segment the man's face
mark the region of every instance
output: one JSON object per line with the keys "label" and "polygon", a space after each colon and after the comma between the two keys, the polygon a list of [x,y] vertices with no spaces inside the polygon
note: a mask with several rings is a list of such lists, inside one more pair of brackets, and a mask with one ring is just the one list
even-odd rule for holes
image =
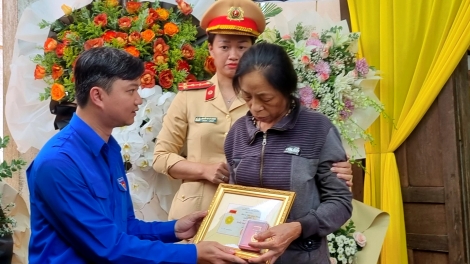
{"label": "man's face", "polygon": [[133,80],[123,80],[119,79],[113,82],[112,86],[108,93],[104,93],[103,98],[103,110],[107,120],[104,121],[113,127],[119,127],[133,124],[139,104],[142,104],[142,99],[138,93],[138,89],[140,84],[140,78]]}

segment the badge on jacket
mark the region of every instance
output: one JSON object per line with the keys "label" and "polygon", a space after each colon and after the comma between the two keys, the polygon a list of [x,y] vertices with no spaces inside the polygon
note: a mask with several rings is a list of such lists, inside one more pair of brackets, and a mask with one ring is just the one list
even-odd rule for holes
{"label": "badge on jacket", "polygon": [[296,156],[300,155],[300,148],[296,146],[290,146],[286,148],[285,147],[284,153],[294,155],[298,155]]}
{"label": "badge on jacket", "polygon": [[119,188],[120,189],[123,191],[127,191],[127,185],[123,177],[121,177],[117,179]]}
{"label": "badge on jacket", "polygon": [[217,117],[195,117],[195,123],[215,123],[213,124],[217,123]]}

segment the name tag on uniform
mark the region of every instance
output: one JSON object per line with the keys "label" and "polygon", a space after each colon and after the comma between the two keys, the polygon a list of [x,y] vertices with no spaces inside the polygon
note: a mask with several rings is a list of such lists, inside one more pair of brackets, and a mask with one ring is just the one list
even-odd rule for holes
{"label": "name tag on uniform", "polygon": [[196,117],[195,119],[195,123],[215,123],[213,124],[217,123],[217,117]]}
{"label": "name tag on uniform", "polygon": [[117,179],[118,183],[119,189],[121,189],[121,191],[127,191],[127,185],[123,177],[121,177]]}
{"label": "name tag on uniform", "polygon": [[297,155],[297,157],[300,153],[300,148],[296,146],[291,146],[287,147],[284,151],[284,153],[293,155]]}

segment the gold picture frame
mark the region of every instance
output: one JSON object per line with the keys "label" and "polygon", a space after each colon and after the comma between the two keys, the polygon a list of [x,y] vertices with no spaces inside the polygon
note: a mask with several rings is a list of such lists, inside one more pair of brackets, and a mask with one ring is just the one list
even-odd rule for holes
{"label": "gold picture frame", "polygon": [[196,244],[202,241],[215,241],[228,246],[233,247],[236,251],[235,255],[245,259],[256,257],[263,253],[238,248],[242,232],[248,219],[262,221],[268,223],[270,227],[278,225],[285,222],[289,213],[295,198],[295,192],[244,186],[228,184],[220,184],[209,207],[208,215],[204,219],[193,241]]}

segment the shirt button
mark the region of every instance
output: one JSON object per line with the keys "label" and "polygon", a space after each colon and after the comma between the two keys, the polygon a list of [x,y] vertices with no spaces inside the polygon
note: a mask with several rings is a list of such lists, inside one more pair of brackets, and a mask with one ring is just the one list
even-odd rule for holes
{"label": "shirt button", "polygon": [[225,138],[228,134],[228,132],[225,132],[224,134]]}
{"label": "shirt button", "polygon": [[182,195],[181,198],[184,199],[185,199],[185,195]]}
{"label": "shirt button", "polygon": [[230,115],[226,115],[226,119],[230,119]]}

